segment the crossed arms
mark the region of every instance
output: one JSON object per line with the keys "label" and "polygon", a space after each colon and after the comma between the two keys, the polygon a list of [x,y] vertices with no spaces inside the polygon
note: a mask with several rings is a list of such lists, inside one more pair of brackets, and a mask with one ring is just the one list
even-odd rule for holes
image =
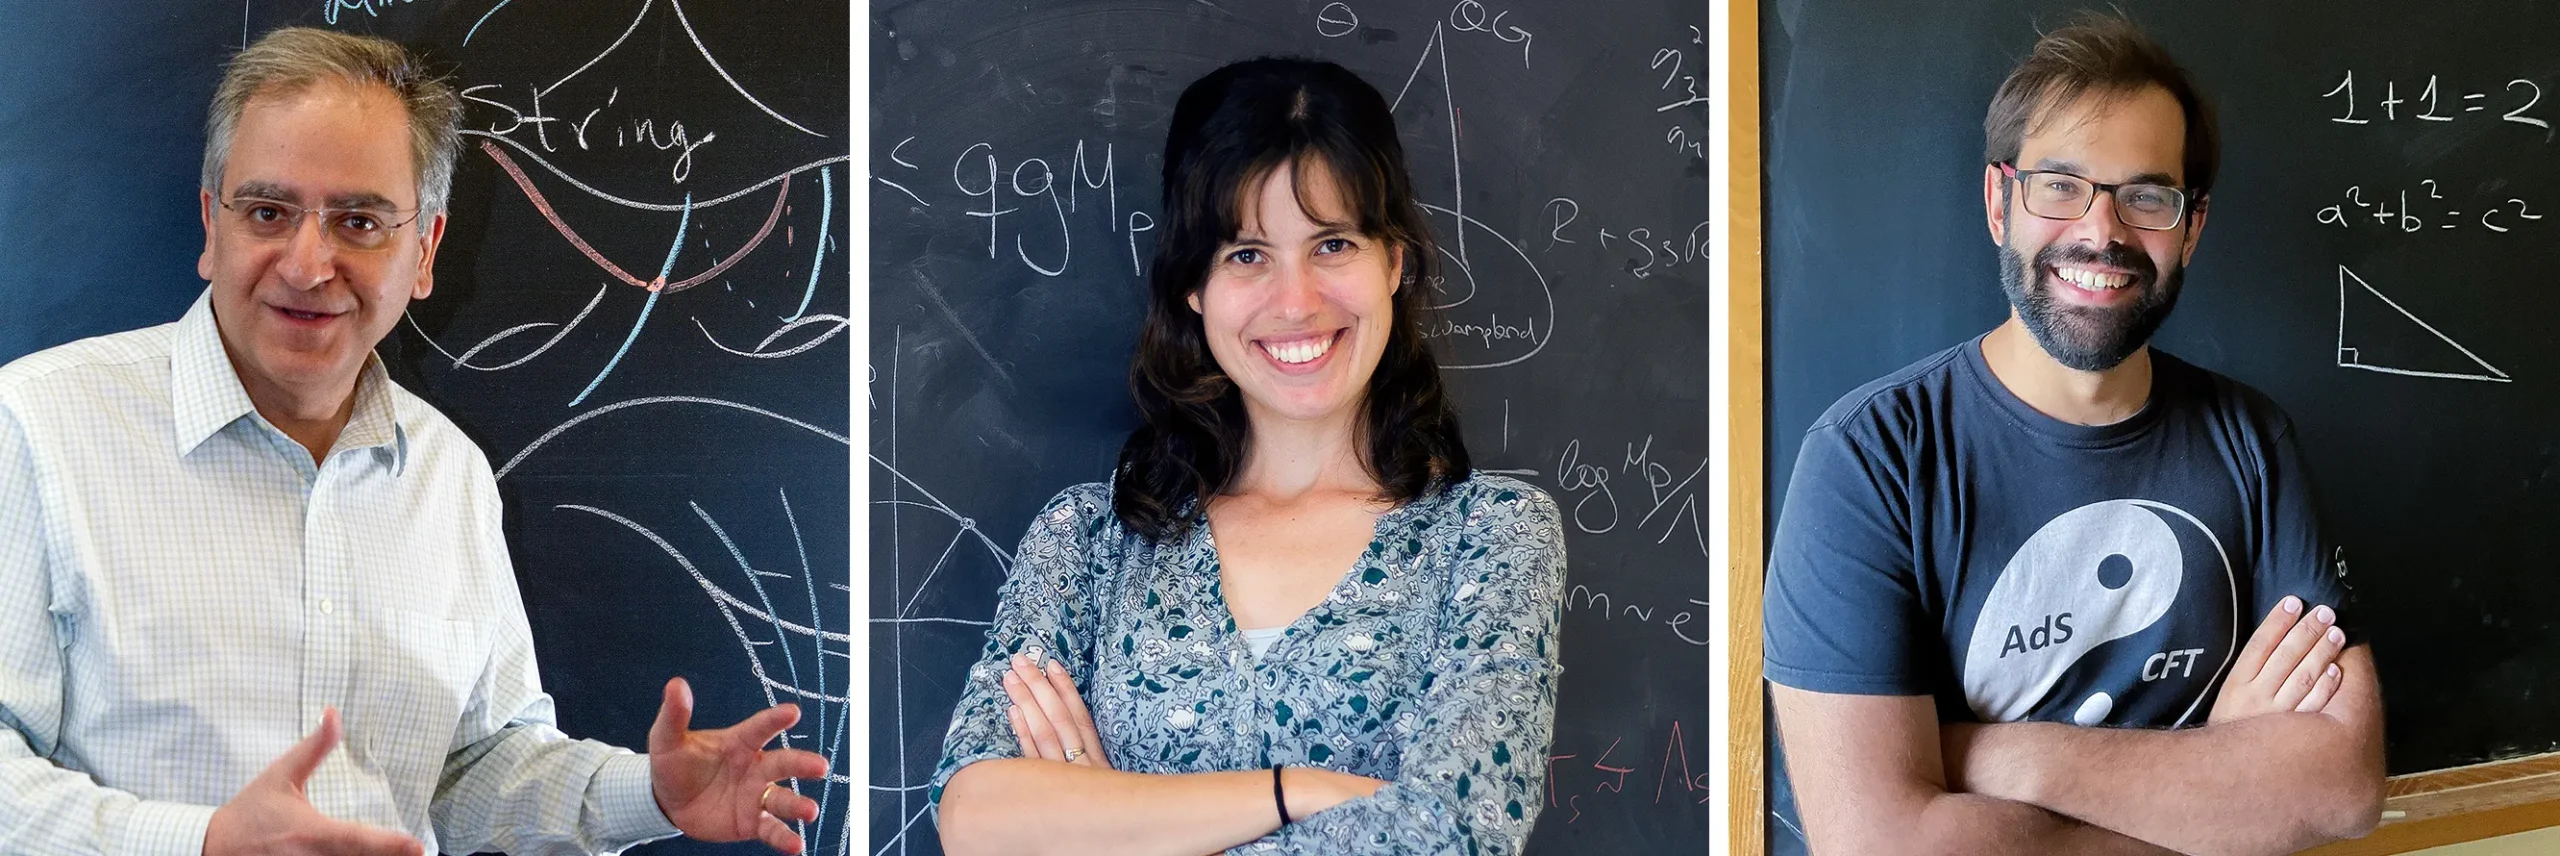
{"label": "crossed arms", "polygon": [[2052,723],[1940,724],[1930,697],[1825,694],[1771,684],[1772,696],[1805,831],[1816,854],[1871,853],[2280,854],[2366,833],[2379,818],[2383,773],[2380,692],[2368,647],[2346,648],[2326,606],[2299,613],[2301,602],[2288,597],[2255,632],[2236,660],[2205,727],[2177,730],[2087,728]]}
{"label": "crossed arms", "polygon": [[[1560,513],[1544,494],[1489,489],[1474,514],[1451,513],[1457,527],[1448,565],[1431,567],[1454,585],[1448,605],[1427,601],[1405,620],[1430,644],[1424,654],[1429,679],[1383,687],[1369,704],[1399,704],[1413,727],[1346,739],[1393,739],[1401,744],[1399,763],[1376,778],[1326,766],[1319,757],[1281,769],[1287,824],[1268,769],[1147,759],[1143,728],[1174,729],[1165,713],[1098,724],[1086,700],[1105,681],[1128,681],[1133,665],[1107,662],[1108,639],[1127,630],[1100,618],[1093,604],[1104,601],[1093,567],[1120,574],[1119,526],[1108,518],[1109,489],[1099,484],[1069,488],[1040,513],[1023,541],[996,611],[986,656],[969,674],[945,747],[937,823],[945,848],[955,854],[1086,854],[1190,856],[1252,844],[1257,852],[1335,856],[1510,856],[1519,852],[1538,811],[1552,721],[1565,562]],[[1226,673],[1201,672],[1199,678],[1215,682]],[[1197,758],[1201,742],[1181,739]]]}

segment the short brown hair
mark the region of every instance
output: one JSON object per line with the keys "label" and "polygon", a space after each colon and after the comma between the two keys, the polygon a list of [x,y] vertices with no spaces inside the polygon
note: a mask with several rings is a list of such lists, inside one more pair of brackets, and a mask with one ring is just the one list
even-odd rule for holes
{"label": "short brown hair", "polygon": [[2050,118],[2052,109],[2077,103],[2084,95],[2096,94],[2105,103],[2127,97],[2153,85],[2164,89],[2180,104],[2185,122],[2183,165],[2185,183],[2198,201],[2208,194],[2219,166],[2218,131],[2212,107],[2187,72],[2154,40],[2122,14],[2085,12],[2064,27],[2043,35],[2003,82],[1992,101],[1984,123],[1986,164],[2009,163],[2018,156],[2025,136]]}
{"label": "short brown hair", "polygon": [[296,27],[274,30],[234,57],[227,65],[208,112],[206,145],[200,181],[205,192],[219,196],[221,179],[240,119],[250,101],[260,96],[295,94],[325,79],[382,86],[401,101],[408,119],[411,152],[421,212],[431,216],[445,210],[456,160],[461,103],[451,87],[425,71],[423,63],[399,44],[380,38],[346,34],[321,29]]}

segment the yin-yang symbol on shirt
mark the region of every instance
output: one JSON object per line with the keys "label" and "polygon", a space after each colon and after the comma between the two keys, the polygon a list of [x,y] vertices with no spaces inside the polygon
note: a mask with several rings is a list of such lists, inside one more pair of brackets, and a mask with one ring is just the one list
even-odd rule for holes
{"label": "yin-yang symbol on shirt", "polygon": [[[1986,722],[2009,722],[2029,717],[2062,685],[2079,697],[2061,700],[2069,720],[2086,726],[2106,723],[2120,701],[2116,693],[2085,687],[2087,680],[2066,681],[2091,653],[2111,642],[2144,633],[2168,615],[2190,583],[2222,582],[2228,592],[2231,570],[2226,552],[2203,523],[2176,507],[2148,500],[2115,499],[2082,506],[2055,517],[2020,544],[1978,609],[1962,668],[1961,683],[1970,708]],[[2217,669],[2229,646],[2218,641],[2197,653],[2211,652],[2203,670]],[[2210,608],[2223,609],[2227,598],[2201,584],[2189,597],[2215,596]],[[2205,686],[2218,672],[2207,672],[2181,685]],[[2190,579],[2190,566],[2223,577]]]}

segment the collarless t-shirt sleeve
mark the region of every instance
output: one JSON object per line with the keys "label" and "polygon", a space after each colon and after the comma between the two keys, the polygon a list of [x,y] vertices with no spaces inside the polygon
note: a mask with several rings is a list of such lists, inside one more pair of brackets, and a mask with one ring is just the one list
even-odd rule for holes
{"label": "collarless t-shirt sleeve", "polygon": [[1763,608],[1764,673],[1773,682],[1808,691],[1871,695],[1926,695],[1934,691],[1927,683],[1926,652],[1943,648],[1921,604],[1909,533],[1909,503],[1890,465],[1843,424],[1827,423],[1809,430],[1795,463],[1769,557]]}
{"label": "collarless t-shirt sleeve", "polygon": [[2281,598],[2294,594],[2310,605],[2328,605],[2337,612],[2337,626],[2348,633],[2348,645],[2364,643],[2357,611],[2345,582],[2346,566],[2342,548],[2322,526],[2311,480],[2290,423],[2279,415],[2265,429],[2258,501],[2263,528],[2254,558],[2254,611],[2247,617],[2253,630],[2258,619],[2270,613]]}

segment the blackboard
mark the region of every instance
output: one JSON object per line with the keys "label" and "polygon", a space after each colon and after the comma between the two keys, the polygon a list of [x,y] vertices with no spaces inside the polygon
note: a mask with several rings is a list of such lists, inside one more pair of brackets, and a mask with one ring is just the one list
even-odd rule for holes
{"label": "blackboard", "polygon": [[1336,60],[1366,78],[1393,102],[1419,194],[1449,263],[1436,338],[1478,467],[1512,472],[1551,493],[1567,511],[1570,597],[1561,638],[1565,666],[1547,800],[1528,851],[1540,854],[1694,852],[1706,841],[1709,705],[1706,420],[1708,285],[1705,68],[1710,40],[1703,4],[1664,1],[1566,7],[1496,1],[1239,3],[1159,2],[939,2],[872,9],[870,461],[873,851],[902,854],[940,853],[925,793],[966,667],[977,657],[1011,553],[1039,505],[1067,485],[1104,479],[1134,418],[1125,379],[1142,307],[1166,120],[1182,87],[1218,65],[1265,54]]}
{"label": "blackboard", "polygon": [[[79,337],[173,321],[204,287],[192,264],[203,243],[194,208],[204,113],[223,59],[261,32],[290,23],[385,35],[420,51],[468,97],[464,144],[434,290],[379,348],[394,377],[459,423],[490,457],[507,507],[506,528],[545,681],[566,732],[642,748],[666,677],[683,674],[697,689],[697,726],[722,727],[774,701],[798,701],[805,716],[788,741],[835,759],[832,777],[800,786],[827,809],[805,832],[812,852],[849,853],[851,646],[849,619],[849,267],[841,248],[850,160],[848,7],[838,2],[685,3],[678,0],[583,2],[256,2],[124,9],[20,3],[0,46],[0,297],[0,356],[10,357]],[[761,852],[762,844],[714,846],[677,841],[640,848],[648,853]]]}
{"label": "blackboard", "polygon": [[[2329,527],[2344,544],[2385,691],[2389,769],[2396,775],[2560,749],[2560,562],[2560,335],[2542,318],[2560,245],[2560,57],[2545,44],[2560,28],[2560,6],[2528,2],[2476,2],[2451,10],[2379,2],[2125,3],[2124,8],[2189,67],[2221,108],[2224,162],[2180,306],[2154,343],[2268,393],[2294,418]],[[1763,2],[1769,480],[1772,524],[1804,430],[1834,399],[1865,381],[1996,325],[2005,315],[1981,208],[1982,118],[1994,89],[2041,30],[2060,26],[2077,7],[2059,3],[1983,2],[1913,14],[1885,3]],[[1773,827],[1773,846],[1794,835]]]}

